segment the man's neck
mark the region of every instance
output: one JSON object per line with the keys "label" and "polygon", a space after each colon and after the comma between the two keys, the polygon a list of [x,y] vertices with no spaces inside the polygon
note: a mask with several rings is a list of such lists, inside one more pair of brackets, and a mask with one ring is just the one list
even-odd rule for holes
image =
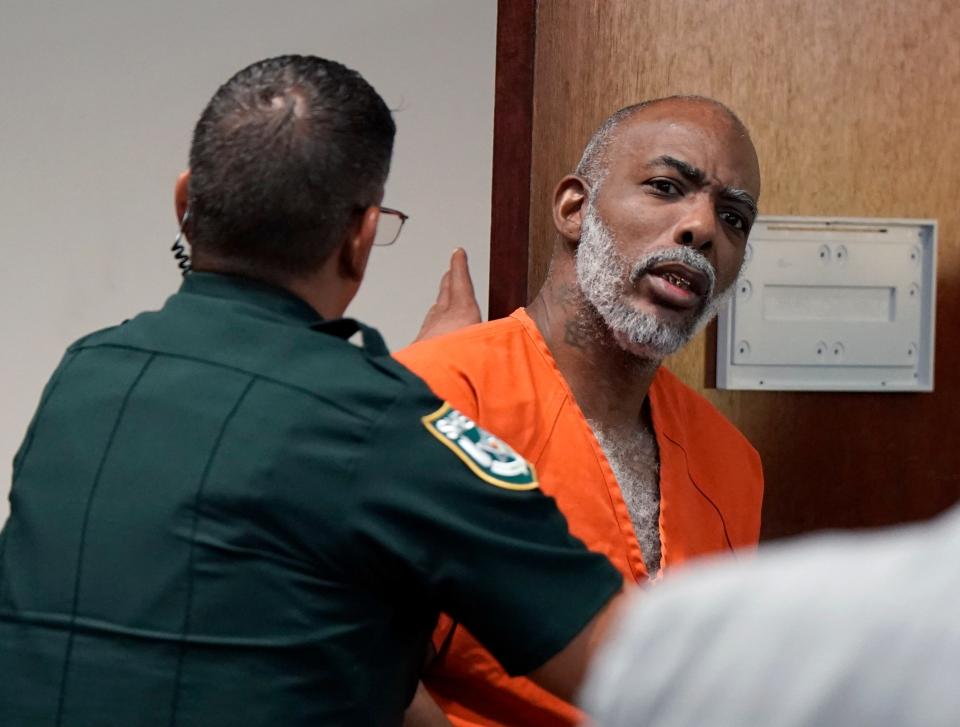
{"label": "man's neck", "polygon": [[613,338],[591,307],[587,306],[573,276],[554,269],[543,288],[527,310],[542,334],[562,374],[567,381],[578,404],[586,417],[608,430],[627,425],[640,425],[642,408],[659,362],[642,359],[623,350]]}

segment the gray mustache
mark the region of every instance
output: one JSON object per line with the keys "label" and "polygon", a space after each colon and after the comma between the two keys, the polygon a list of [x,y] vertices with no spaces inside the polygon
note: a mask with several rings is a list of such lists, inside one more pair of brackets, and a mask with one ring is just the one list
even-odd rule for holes
{"label": "gray mustache", "polygon": [[688,247],[675,247],[670,249],[655,251],[643,257],[632,267],[629,280],[634,283],[643,275],[656,266],[666,263],[678,262],[686,265],[704,274],[708,280],[708,289],[706,297],[708,300],[713,294],[716,283],[716,275],[712,265],[702,254]]}

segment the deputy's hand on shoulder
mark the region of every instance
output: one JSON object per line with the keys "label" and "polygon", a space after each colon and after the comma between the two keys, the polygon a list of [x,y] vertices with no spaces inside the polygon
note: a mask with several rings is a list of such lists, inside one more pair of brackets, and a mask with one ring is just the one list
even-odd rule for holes
{"label": "deputy's hand on shoulder", "polygon": [[475,294],[465,251],[461,248],[457,248],[452,255],[449,268],[442,277],[437,299],[428,311],[415,341],[420,341],[439,336],[482,321],[481,313]]}

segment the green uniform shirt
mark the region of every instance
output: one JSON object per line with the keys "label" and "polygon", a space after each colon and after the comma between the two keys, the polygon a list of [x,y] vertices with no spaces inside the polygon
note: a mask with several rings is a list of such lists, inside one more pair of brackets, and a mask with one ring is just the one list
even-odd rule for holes
{"label": "green uniform shirt", "polygon": [[[620,586],[621,578],[608,562],[571,537],[552,500],[536,489],[535,475],[521,458],[440,401],[423,382],[390,358],[377,333],[350,320],[322,321],[305,303],[280,290],[237,278],[193,272],[164,307],[71,345],[48,385],[14,464],[10,517],[0,536],[0,723],[3,727],[179,725],[379,725],[397,723],[413,691],[436,614],[442,609],[467,626],[514,673],[526,673],[558,653]],[[360,329],[364,348],[345,340]]]}

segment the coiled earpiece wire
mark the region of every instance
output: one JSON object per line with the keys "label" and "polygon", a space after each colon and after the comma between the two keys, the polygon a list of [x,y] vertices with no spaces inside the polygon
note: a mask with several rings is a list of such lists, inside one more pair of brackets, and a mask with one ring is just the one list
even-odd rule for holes
{"label": "coiled earpiece wire", "polygon": [[180,271],[184,278],[191,269],[190,257],[183,242],[184,228],[190,216],[190,211],[188,207],[180,223],[180,227],[177,235],[171,248]]}

